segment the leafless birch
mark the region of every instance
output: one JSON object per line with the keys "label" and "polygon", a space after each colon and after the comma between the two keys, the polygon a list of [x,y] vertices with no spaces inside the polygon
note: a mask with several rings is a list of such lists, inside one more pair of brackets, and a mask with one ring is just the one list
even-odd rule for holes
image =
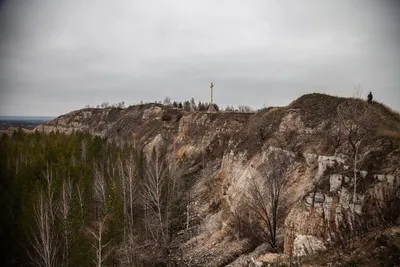
{"label": "leafless birch", "polygon": [[35,228],[33,228],[33,236],[31,240],[32,245],[36,255],[30,255],[34,265],[40,267],[49,267],[58,266],[58,258],[59,242],[57,232],[55,228],[56,218],[56,205],[54,205],[54,199],[53,176],[49,166],[43,174],[46,181],[45,189],[40,189],[36,202],[34,205],[34,216]]}
{"label": "leafless birch", "polygon": [[137,199],[138,193],[138,187],[137,166],[133,154],[130,154],[128,158],[124,160],[120,158],[118,160],[118,168],[119,176],[121,180],[123,207],[125,223],[124,226],[124,233],[128,231],[129,233],[133,229],[134,217],[134,211]]}
{"label": "leafless birch", "polygon": [[122,196],[123,212],[124,220],[124,231],[123,240],[119,248],[118,252],[121,257],[121,263],[125,266],[133,266],[135,261],[135,252],[137,246],[135,233],[133,232],[134,228],[135,218],[134,214],[135,208],[137,204],[137,200],[139,191],[138,174],[137,169],[138,167],[135,161],[134,155],[132,152],[127,158],[123,159],[120,157],[117,162],[117,168],[120,181],[121,190]]}
{"label": "leafless birch", "polygon": [[92,246],[95,250],[96,258],[95,256],[94,262],[97,267],[101,267],[102,264],[111,253],[113,248],[109,248],[110,241],[105,243],[105,238],[104,236],[107,230],[107,222],[111,215],[107,212],[106,197],[106,179],[104,173],[104,169],[102,165],[95,164],[94,167],[93,193],[93,197],[96,204],[96,219],[91,225],[88,229],[89,232],[95,241]]}
{"label": "leafless birch", "polygon": [[[360,148],[363,144],[366,138],[368,131],[367,122],[368,124],[368,104],[364,101],[356,99],[352,99],[352,101],[347,101],[338,106],[338,110],[337,111],[345,137],[352,150],[353,168],[353,199],[352,212],[354,213],[355,202],[356,202],[358,180],[357,175],[358,169],[358,165],[361,160],[360,152]],[[359,97],[361,93],[359,88],[355,95]]]}
{"label": "leafless birch", "polygon": [[71,180],[68,176],[62,183],[61,193],[60,210],[59,214],[61,221],[63,241],[63,265],[68,266],[69,250],[70,246],[71,230],[69,223],[70,206],[72,198],[72,189],[73,189]]}
{"label": "leafless birch", "polygon": [[106,231],[108,216],[103,216],[100,218],[95,222],[88,229],[89,233],[91,234],[95,241],[92,245],[95,251],[96,256],[94,260],[94,263],[96,267],[101,267],[103,263],[111,253],[112,249],[108,248],[109,245],[111,241],[105,242],[104,234]]}
{"label": "leafless birch", "polygon": [[[160,235],[163,242],[166,240],[167,234],[165,225],[164,214],[165,216],[164,206],[166,186],[168,171],[164,160],[160,159],[159,155],[155,155],[152,160],[148,161],[147,166],[146,174],[146,178],[143,184],[143,198],[146,210],[147,211],[156,218],[157,222],[156,233],[152,232],[154,240],[157,242],[161,241],[159,235]],[[149,230],[152,231],[152,227],[149,227]],[[148,220],[147,223],[151,223]]]}

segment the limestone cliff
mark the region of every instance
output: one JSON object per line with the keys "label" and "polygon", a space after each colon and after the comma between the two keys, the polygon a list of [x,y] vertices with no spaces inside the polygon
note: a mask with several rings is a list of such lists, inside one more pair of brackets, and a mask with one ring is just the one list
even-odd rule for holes
{"label": "limestone cliff", "polygon": [[[299,257],[328,249],[346,241],[348,234],[362,235],[382,225],[392,226],[399,222],[400,198],[400,116],[378,103],[367,104],[361,100],[341,98],[319,94],[304,95],[285,107],[266,108],[253,114],[225,112],[215,113],[189,112],[157,104],[133,106],[125,109],[110,108],[104,109],[84,109],[72,112],[39,126],[35,130],[45,132],[57,131],[67,133],[82,131],[109,138],[118,143],[128,142],[135,143],[149,153],[155,148],[163,147],[170,157],[178,158],[186,155],[189,163],[188,174],[195,182],[191,193],[193,200],[190,207],[190,228],[176,236],[171,243],[175,246],[170,255],[181,266],[245,266],[252,261],[245,255],[261,244],[251,239],[238,224],[241,215],[247,216],[243,208],[248,203],[251,181],[264,179],[260,167],[271,169],[278,167],[271,159],[277,153],[283,156],[285,163],[285,176],[288,181],[285,191],[287,210],[278,230],[279,246],[286,255]],[[367,114],[364,121],[354,118],[356,124],[364,128],[362,139],[357,147],[356,161],[350,139],[355,137],[346,131],[347,120],[352,119],[337,112],[344,106],[354,107],[360,104],[365,106]],[[256,258],[269,250],[264,244],[264,249],[258,248],[259,254],[248,254]]]}

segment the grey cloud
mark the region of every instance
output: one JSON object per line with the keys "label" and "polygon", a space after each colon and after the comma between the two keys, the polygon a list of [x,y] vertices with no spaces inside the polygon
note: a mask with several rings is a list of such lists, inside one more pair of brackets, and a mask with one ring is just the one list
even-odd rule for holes
{"label": "grey cloud", "polygon": [[0,83],[1,87],[0,114],[19,115],[57,115],[91,104],[97,104],[103,101],[114,102],[124,100],[128,103],[161,100],[168,95],[177,100],[184,100],[193,96],[196,100],[207,101],[209,81],[215,81],[216,99],[219,104],[246,104],[258,107],[265,105],[284,105],[302,94],[317,91],[343,96],[351,96],[355,86],[361,85],[365,92],[372,90],[377,99],[400,111],[400,55],[399,51],[400,31],[400,18],[399,5],[394,1],[251,1],[178,1],[120,1],[116,4],[108,1],[55,1],[45,0],[38,2],[16,0],[4,2],[0,12]]}

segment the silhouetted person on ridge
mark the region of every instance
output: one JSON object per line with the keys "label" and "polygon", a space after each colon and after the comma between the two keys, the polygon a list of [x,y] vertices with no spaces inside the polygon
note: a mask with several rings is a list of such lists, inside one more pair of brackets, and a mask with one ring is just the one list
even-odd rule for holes
{"label": "silhouetted person on ridge", "polygon": [[371,92],[370,92],[367,97],[368,101],[368,103],[372,103],[373,96]]}

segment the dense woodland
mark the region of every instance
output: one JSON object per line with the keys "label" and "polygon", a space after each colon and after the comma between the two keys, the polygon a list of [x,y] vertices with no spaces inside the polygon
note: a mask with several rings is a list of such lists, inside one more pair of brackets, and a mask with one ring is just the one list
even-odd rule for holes
{"label": "dense woodland", "polygon": [[27,135],[19,131],[10,136],[0,135],[0,215],[0,266],[147,266],[158,260],[167,259],[170,237],[185,227],[187,199],[185,193],[191,179],[182,175],[185,165],[185,159],[168,161],[160,151],[153,151],[152,157],[146,158],[140,150],[131,145],[119,147],[102,138],[79,133],[68,135],[53,133],[46,135],[36,133]]}

